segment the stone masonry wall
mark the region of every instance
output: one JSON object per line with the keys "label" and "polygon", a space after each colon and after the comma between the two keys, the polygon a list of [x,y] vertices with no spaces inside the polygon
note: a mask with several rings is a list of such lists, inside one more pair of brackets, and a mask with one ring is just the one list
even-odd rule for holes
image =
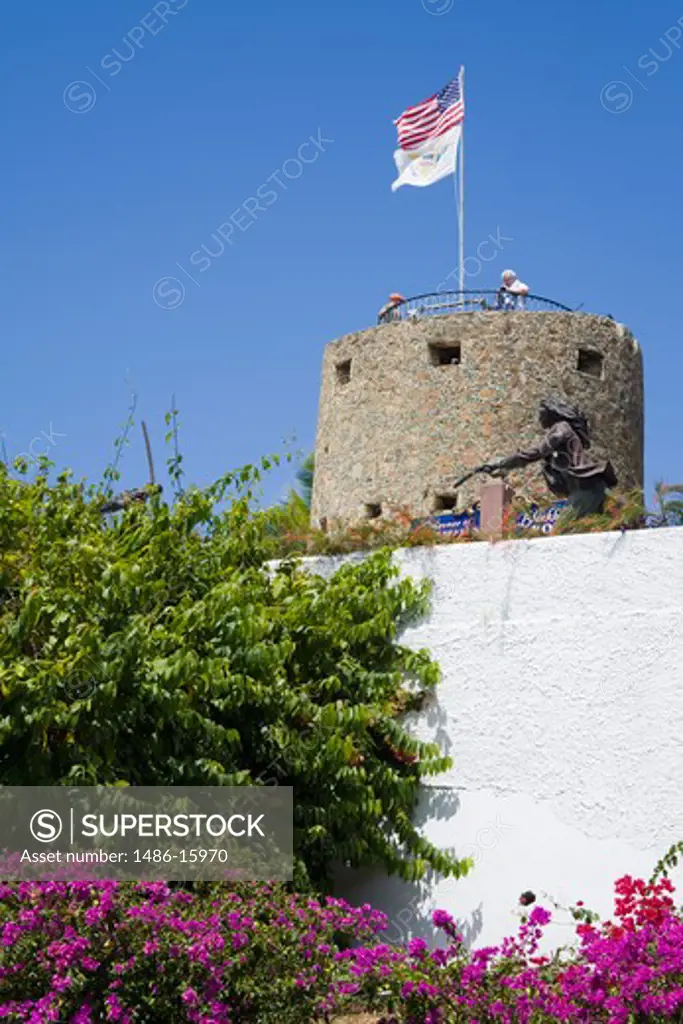
{"label": "stone masonry wall", "polygon": [[[554,394],[577,403],[590,419],[595,455],[609,453],[623,488],[643,487],[643,382],[641,350],[629,330],[608,318],[578,313],[494,311],[465,313],[382,325],[345,336],[325,346],[316,445],[312,515],[314,522],[350,521],[367,517],[369,505],[380,505],[383,513],[403,507],[416,516],[433,513],[436,495],[452,494],[452,482],[473,466],[508,454],[541,438],[536,414],[540,399]],[[510,482],[517,491],[529,493],[543,487],[540,470],[535,467],[511,475]],[[460,346],[460,364],[432,365],[433,346]],[[601,378],[579,368],[579,349],[603,356]],[[457,506],[462,509],[478,498],[479,483],[475,478],[457,494]]]}

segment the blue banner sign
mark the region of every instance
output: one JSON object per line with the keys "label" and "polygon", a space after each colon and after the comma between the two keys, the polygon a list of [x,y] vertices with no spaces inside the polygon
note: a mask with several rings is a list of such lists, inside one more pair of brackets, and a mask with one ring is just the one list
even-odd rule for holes
{"label": "blue banner sign", "polygon": [[[480,509],[477,505],[472,511],[456,514],[450,514],[435,515],[426,519],[421,519],[413,521],[413,527],[424,526],[429,526],[441,535],[448,536],[463,536],[480,528]],[[536,528],[545,533],[551,532],[558,517],[567,506],[567,501],[559,501],[548,507],[531,506],[528,512],[520,514],[516,520],[516,526],[522,530]]]}
{"label": "blue banner sign", "polygon": [[532,505],[528,513],[524,513],[517,517],[516,525],[523,529],[540,528],[543,533],[551,533],[556,521],[560,515],[568,507],[568,502],[564,500],[552,504],[551,506],[544,508]]}
{"label": "blue banner sign", "polygon": [[437,515],[424,519],[415,520],[413,526],[427,526],[444,536],[463,536],[480,527],[480,512],[478,507],[471,511],[458,514],[447,514]]}

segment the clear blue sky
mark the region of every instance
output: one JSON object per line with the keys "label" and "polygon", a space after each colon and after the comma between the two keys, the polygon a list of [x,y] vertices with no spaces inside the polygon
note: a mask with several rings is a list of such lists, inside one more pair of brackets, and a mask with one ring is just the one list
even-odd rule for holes
{"label": "clear blue sky", "polygon": [[[1,429],[12,457],[44,431],[56,442],[50,456],[79,475],[97,479],[107,463],[132,390],[151,431],[157,464],[163,463],[163,416],[175,391],[182,418],[181,443],[190,480],[199,484],[281,446],[293,434],[302,449],[313,448],[322,346],[340,334],[372,324],[389,290],[412,294],[433,290],[456,265],[456,225],[451,181],[391,194],[395,116],[443,85],[466,64],[467,252],[497,231],[509,239],[501,255],[468,284],[495,287],[504,267],[512,266],[536,293],[626,321],[640,340],[645,354],[647,481],[683,479],[680,408],[683,367],[680,322],[683,51],[682,6],[665,0],[650,5],[589,0],[563,4],[532,0],[512,5],[486,0],[348,0],[344,3],[200,0],[155,3],[34,0],[3,11],[3,235],[4,277]],[[213,234],[261,186],[265,208],[251,219],[238,212],[231,244],[202,272],[189,258],[205,244],[219,253]],[[296,180],[286,178],[282,165],[318,130],[329,141]],[[145,481],[144,451],[138,427],[123,464],[125,486]],[[174,308],[160,308],[152,296],[156,281],[172,276],[185,282],[185,299]],[[162,282],[156,296],[168,306],[178,300],[177,283]],[[268,495],[279,497],[287,475],[270,482]]]}

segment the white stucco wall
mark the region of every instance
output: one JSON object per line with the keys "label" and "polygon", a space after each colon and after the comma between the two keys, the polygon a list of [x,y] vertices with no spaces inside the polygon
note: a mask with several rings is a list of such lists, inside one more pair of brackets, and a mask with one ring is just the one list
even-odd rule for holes
{"label": "white stucco wall", "polygon": [[[431,706],[410,724],[419,738],[438,741],[455,762],[452,771],[427,783],[416,817],[429,839],[461,856],[474,856],[475,868],[465,879],[435,882],[420,888],[375,874],[340,872],[338,892],[354,902],[371,902],[391,915],[393,939],[419,934],[432,938],[431,910],[442,906],[454,914],[475,946],[493,944],[517,929],[518,895],[530,888],[549,909],[550,899],[566,904],[580,900],[606,917],[612,912],[613,881],[626,872],[648,878],[655,863],[674,841],[683,840],[683,528],[548,538],[492,544],[478,543],[405,551],[396,556],[406,574],[435,581],[432,616],[403,636],[404,643],[429,649],[441,664],[443,677]],[[548,933],[548,944],[563,944],[573,937],[573,921],[559,910]],[[339,562],[328,558],[311,567],[328,574]]]}

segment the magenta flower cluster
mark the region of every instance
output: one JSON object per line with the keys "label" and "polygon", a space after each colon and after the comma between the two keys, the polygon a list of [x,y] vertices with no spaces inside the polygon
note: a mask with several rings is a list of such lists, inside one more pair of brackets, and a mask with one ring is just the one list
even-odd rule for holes
{"label": "magenta flower cluster", "polygon": [[[369,906],[352,907],[342,900],[292,895],[276,885],[241,885],[238,891],[221,892],[217,885],[199,893],[171,889],[162,883],[128,884],[78,881],[0,884],[0,1020],[38,1024],[51,1021],[90,1024],[104,1020],[132,1024],[137,1021],[190,1022],[197,1024],[236,1024],[244,1019],[287,1022],[314,1019],[310,1008],[336,991],[332,980],[339,974],[336,957],[344,946],[369,940],[386,927],[386,917]],[[356,989],[342,984],[340,999]]]}
{"label": "magenta flower cluster", "polygon": [[136,885],[86,881],[0,884],[0,1020],[10,1022],[92,1024],[99,1022],[191,1022],[195,1024],[234,1024],[246,1020],[282,1024],[332,1020],[338,1013],[369,1010],[386,1024],[448,1024],[452,1021],[534,1024],[549,1021],[609,1022],[613,1024],[683,1020],[683,917],[675,905],[669,880],[650,884],[627,877],[617,881],[614,921],[597,923],[578,909],[575,944],[548,957],[538,955],[540,940],[551,914],[538,904],[523,919],[517,935],[497,946],[468,951],[450,914],[438,909],[432,919],[444,937],[442,947],[433,950],[419,937],[397,947],[381,941],[387,918],[369,906],[352,907],[342,900],[289,894],[282,885],[242,885],[229,891],[209,886],[190,892],[154,882]]}
{"label": "magenta flower cluster", "polygon": [[[499,1021],[503,1024],[539,1024],[554,1021],[625,1024],[683,1021],[683,917],[674,905],[672,883],[666,878],[651,884],[626,876],[616,882],[615,922],[585,923],[591,917],[578,907],[572,911],[577,923],[575,944],[557,952],[551,957],[538,955],[539,943],[552,914],[538,905],[523,919],[517,935],[498,946],[467,951],[451,916],[439,909],[433,915],[433,923],[445,933],[446,947],[429,951],[421,940],[414,939],[402,950],[389,950],[385,945],[363,950],[361,970],[369,984],[363,991],[379,995],[370,1006],[380,1012],[383,1024],[440,1024]],[[358,958],[354,957],[354,974],[359,972]]]}

